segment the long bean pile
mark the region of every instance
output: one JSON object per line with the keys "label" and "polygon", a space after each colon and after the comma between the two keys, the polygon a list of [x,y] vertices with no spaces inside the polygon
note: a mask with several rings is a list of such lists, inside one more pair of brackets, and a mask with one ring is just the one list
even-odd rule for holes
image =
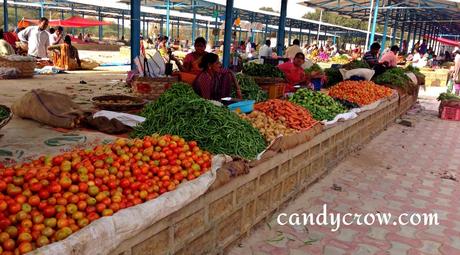
{"label": "long bean pile", "polygon": [[[257,102],[259,102],[267,100],[268,96],[266,92],[262,90],[254,80],[253,78],[247,75],[240,73],[239,72],[236,76],[238,83],[240,87],[243,99],[250,100],[254,100]],[[231,96],[235,98],[236,96],[236,92],[233,88]]]}
{"label": "long bean pile", "polygon": [[259,132],[246,121],[241,119],[235,114],[231,112],[226,108],[216,106],[210,102],[198,97],[188,85],[176,84],[167,91],[157,101],[147,104],[141,114],[147,120],[136,127],[132,135],[136,137],[143,137],[154,133],[179,135],[187,140],[196,140],[201,148],[214,154],[225,154],[233,156],[240,156],[247,159],[254,159],[256,155],[264,150],[266,146],[265,140]]}

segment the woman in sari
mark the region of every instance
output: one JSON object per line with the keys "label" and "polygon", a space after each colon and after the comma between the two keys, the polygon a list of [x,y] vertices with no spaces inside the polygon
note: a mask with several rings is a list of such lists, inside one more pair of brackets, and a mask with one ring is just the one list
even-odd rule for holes
{"label": "woman in sari", "polygon": [[71,43],[71,37],[68,35],[66,35],[63,44],[51,46],[48,47],[48,50],[53,51],[53,65],[60,68],[67,70],[75,70],[81,68],[81,62],[79,56],[78,51]]}

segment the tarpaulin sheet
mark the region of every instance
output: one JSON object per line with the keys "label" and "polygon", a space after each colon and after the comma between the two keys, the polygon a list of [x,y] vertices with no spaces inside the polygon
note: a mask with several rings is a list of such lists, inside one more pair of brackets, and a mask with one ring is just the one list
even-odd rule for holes
{"label": "tarpaulin sheet", "polygon": [[[73,16],[73,17],[63,20],[50,20],[49,22],[49,26],[53,26],[72,27],[80,28],[83,27],[88,27],[104,25],[110,25],[110,23],[96,20],[81,18],[83,17]],[[40,22],[37,20],[28,19],[24,19],[20,22],[25,23],[37,24]]]}

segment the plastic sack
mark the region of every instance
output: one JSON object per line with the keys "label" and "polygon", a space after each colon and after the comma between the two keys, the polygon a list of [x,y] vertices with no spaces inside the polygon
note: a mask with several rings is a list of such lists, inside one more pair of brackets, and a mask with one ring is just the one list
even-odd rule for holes
{"label": "plastic sack", "polygon": [[16,68],[6,68],[2,67],[1,69],[0,67],[0,79],[14,79],[19,77],[19,73],[20,71]]}
{"label": "plastic sack", "polygon": [[359,111],[353,109],[348,112],[336,115],[334,119],[329,121],[325,120],[324,120],[320,122],[326,126],[326,128],[330,126],[335,124],[340,121],[344,121],[356,118],[357,116],[358,118],[357,112]]}
{"label": "plastic sack", "polygon": [[356,76],[361,77],[369,81],[371,80],[375,73],[375,70],[370,69],[366,68],[359,68],[357,69],[349,70],[343,69],[339,69],[340,73],[342,74],[343,80],[349,80],[352,76]]}
{"label": "plastic sack", "polygon": [[407,72],[405,73],[407,77],[409,77],[412,82],[416,85],[418,84],[418,80],[414,73],[410,72]]}
{"label": "plastic sack", "polygon": [[116,213],[112,216],[100,218],[62,241],[56,242],[35,250],[28,254],[52,255],[89,254],[98,254],[103,255],[112,253],[122,242],[135,236],[145,229],[174,212],[179,210],[192,202],[207,191],[216,179],[216,171],[225,163],[231,161],[230,157],[223,155],[215,155],[212,160],[212,169],[208,172],[196,179],[179,185],[177,189],[173,191],[165,193],[157,198],[132,207],[121,210]]}
{"label": "plastic sack", "polygon": [[104,110],[103,110],[96,112],[93,116],[93,118],[101,117],[105,117],[110,120],[112,119],[116,119],[118,120],[126,126],[135,127],[136,125],[145,121],[145,118],[137,115],[135,115],[124,113],[110,111]]}

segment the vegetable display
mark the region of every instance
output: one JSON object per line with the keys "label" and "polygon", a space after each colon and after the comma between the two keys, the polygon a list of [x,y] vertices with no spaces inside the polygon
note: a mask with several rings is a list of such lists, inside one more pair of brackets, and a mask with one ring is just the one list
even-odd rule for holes
{"label": "vegetable display", "polygon": [[369,64],[366,62],[362,60],[354,60],[350,62],[349,63],[342,66],[343,69],[350,70],[361,68],[370,68]]}
{"label": "vegetable display", "polygon": [[460,97],[452,93],[442,93],[438,96],[437,100],[440,101],[460,101]]}
{"label": "vegetable display", "polygon": [[261,103],[256,104],[254,108],[259,111],[264,112],[268,116],[276,120],[280,120],[284,122],[288,127],[297,130],[306,130],[318,123],[316,120],[314,120],[308,110],[300,106],[288,101],[277,99],[271,99]]}
{"label": "vegetable display", "polygon": [[[240,87],[243,99],[250,100],[254,100],[257,102],[263,101],[267,100],[268,96],[266,92],[262,90],[254,80],[253,78],[247,75],[240,73],[239,72],[236,76],[238,83]],[[231,97],[236,98],[236,92],[233,87]]]}
{"label": "vegetable display", "polygon": [[329,96],[340,99],[346,100],[350,102],[358,104],[360,106],[368,105],[380,99],[391,96],[393,92],[391,89],[386,87],[377,85],[373,82],[369,81],[344,81],[330,88],[329,92]]}
{"label": "vegetable display", "polygon": [[412,82],[409,77],[405,74],[405,70],[401,68],[391,68],[386,71],[382,74],[378,76],[374,79],[374,82],[378,84],[388,86],[394,88],[399,88],[403,90],[404,92],[408,92],[411,90],[411,86]]}
{"label": "vegetable display", "polygon": [[232,156],[239,156],[248,159],[254,159],[256,155],[264,150],[266,146],[264,139],[257,129],[253,128],[248,122],[243,120],[226,108],[216,106],[210,102],[198,97],[190,86],[181,84],[175,84],[168,90],[158,98],[155,102],[147,104],[141,114],[147,120],[141,124],[136,126],[132,135],[136,137],[142,137],[146,135],[154,133],[179,135],[188,140],[196,140],[202,148],[215,154],[226,154]]}
{"label": "vegetable display", "polygon": [[274,140],[277,136],[282,135],[284,136],[294,134],[296,130],[286,127],[286,125],[281,119],[275,120],[267,116],[264,112],[254,111],[249,114],[240,114],[241,118],[250,122],[253,127],[257,128],[267,141],[270,142]]}
{"label": "vegetable display", "polygon": [[250,76],[251,76],[271,77],[276,78],[284,78],[284,73],[275,66],[268,64],[259,64],[252,62],[248,63],[243,66],[243,73]]}
{"label": "vegetable display", "polygon": [[339,69],[335,68],[328,68],[324,70],[325,74],[327,77],[327,83],[322,87],[327,88],[328,88],[342,81],[343,81],[343,77]]}
{"label": "vegetable display", "polygon": [[323,73],[323,71],[321,67],[317,64],[316,63],[314,64],[310,67],[305,69],[305,73],[310,74],[314,72],[317,73],[321,73],[319,74]]}
{"label": "vegetable display", "polygon": [[347,55],[341,54],[343,55],[337,55],[331,58],[331,61],[338,64],[345,64],[349,63],[349,56]]}
{"label": "vegetable display", "polygon": [[342,99],[335,98],[334,100],[339,103],[344,107],[347,109],[359,108],[359,105],[355,103],[350,102],[346,100]]}
{"label": "vegetable display", "polygon": [[309,89],[300,89],[288,100],[294,103],[306,108],[312,115],[314,119],[321,121],[326,120],[333,120],[337,115],[346,111],[346,110],[342,105],[338,103],[331,97],[325,94],[318,92],[313,91]]}
{"label": "vegetable display", "polygon": [[195,142],[187,142],[181,137],[168,135],[164,136],[154,135],[139,139],[117,139],[114,143],[94,147],[93,149],[77,150],[52,157],[43,156],[35,160],[12,167],[0,167],[0,251],[4,254],[24,254],[53,242],[62,240],[101,217],[110,216],[118,211],[153,199],[166,192],[174,190],[182,181],[195,179],[211,168],[211,154],[200,149]]}

